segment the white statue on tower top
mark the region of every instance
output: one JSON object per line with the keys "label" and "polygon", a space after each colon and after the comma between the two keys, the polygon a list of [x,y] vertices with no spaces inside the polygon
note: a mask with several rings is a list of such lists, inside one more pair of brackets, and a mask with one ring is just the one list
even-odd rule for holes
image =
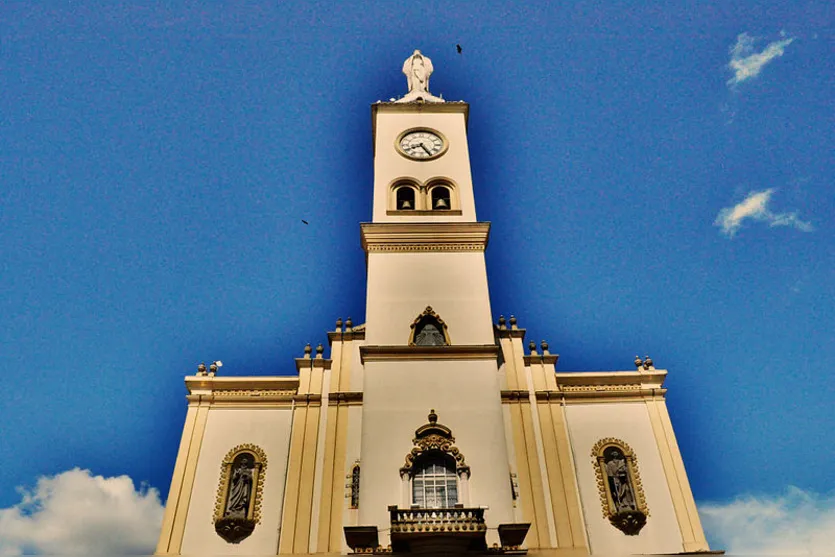
{"label": "white statue on tower top", "polygon": [[430,59],[422,54],[419,50],[415,50],[413,54],[405,60],[402,71],[406,75],[408,88],[408,93],[396,102],[412,102],[416,101],[433,102],[444,102],[442,98],[436,97],[429,93],[429,78],[433,71],[432,63]]}

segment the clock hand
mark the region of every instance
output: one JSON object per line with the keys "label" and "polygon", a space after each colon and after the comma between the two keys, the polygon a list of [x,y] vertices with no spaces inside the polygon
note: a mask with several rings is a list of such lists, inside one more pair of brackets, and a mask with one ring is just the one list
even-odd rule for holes
{"label": "clock hand", "polygon": [[426,147],[424,143],[420,143],[420,145],[426,153],[430,155],[432,154],[430,150]]}

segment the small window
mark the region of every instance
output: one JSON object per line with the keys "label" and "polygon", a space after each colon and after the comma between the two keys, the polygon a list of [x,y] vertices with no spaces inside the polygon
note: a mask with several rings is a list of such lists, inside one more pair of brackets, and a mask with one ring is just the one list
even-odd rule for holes
{"label": "small window", "polygon": [[360,468],[359,464],[353,465],[351,476],[351,480],[350,507],[354,509],[358,508],[359,503],[360,483]]}
{"label": "small window", "polygon": [[431,206],[433,210],[447,210],[451,209],[451,197],[449,188],[444,186],[437,186],[431,189]]}
{"label": "small window", "polygon": [[415,191],[412,187],[406,186],[398,188],[396,192],[396,210],[415,210]]}
{"label": "small window", "polygon": [[412,481],[412,504],[422,508],[453,508],[458,502],[458,479],[454,459],[446,455],[440,454],[430,454],[420,458],[416,464],[415,471]]}

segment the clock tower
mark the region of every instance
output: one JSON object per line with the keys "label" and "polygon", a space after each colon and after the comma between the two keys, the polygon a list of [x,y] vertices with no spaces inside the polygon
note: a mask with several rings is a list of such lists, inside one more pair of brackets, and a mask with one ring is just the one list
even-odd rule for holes
{"label": "clock tower", "polygon": [[372,104],[374,175],[372,220],[359,226],[367,263],[366,323],[339,320],[327,335],[330,348],[307,346],[289,374],[275,377],[222,377],[213,364],[186,378],[188,409],[157,550],[160,555],[444,554],[493,555],[685,554],[709,552],[666,407],[665,370],[657,369],[650,358],[636,358],[632,370],[600,372],[556,372],[557,358],[546,342],[528,344],[515,318],[492,318],[484,253],[491,225],[477,220],[467,136],[468,103],[446,101],[429,93],[432,61],[417,50],[402,64],[409,91],[399,100]]}
{"label": "clock tower", "polygon": [[[431,408],[451,430],[469,469],[457,476],[457,503],[467,507],[488,507],[488,543],[499,542],[495,527],[514,520],[508,451],[497,362],[499,352],[493,328],[484,255],[490,224],[477,221],[467,139],[468,104],[423,96],[413,89],[402,102],[373,104],[374,184],[373,222],[361,225],[362,243],[367,255],[366,345],[359,348],[364,370],[362,440],[363,481],[359,519],[361,524],[388,523],[390,504],[409,509],[416,502],[413,476],[408,470],[398,476],[389,472],[402,466],[412,446],[396,452],[380,439],[412,439],[416,428],[424,423]],[[414,67],[428,67],[418,50],[403,67],[407,77]]]}

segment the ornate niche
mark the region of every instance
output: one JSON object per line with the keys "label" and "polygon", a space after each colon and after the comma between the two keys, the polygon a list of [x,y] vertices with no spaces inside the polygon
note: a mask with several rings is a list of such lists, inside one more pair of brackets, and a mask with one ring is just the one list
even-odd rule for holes
{"label": "ornate niche", "polygon": [[621,440],[613,438],[604,438],[595,444],[591,453],[593,459],[604,518],[608,519],[612,525],[627,535],[637,535],[644,526],[650,514],[646,503],[636,458],[630,446]]}
{"label": "ornate niche", "polygon": [[237,544],[252,534],[256,525],[260,522],[261,503],[267,463],[266,455],[260,447],[250,444],[242,444],[231,449],[222,462],[214,517],[215,529],[218,535],[229,543]]}
{"label": "ornate niche", "polygon": [[427,306],[425,310],[416,318],[410,326],[411,330],[409,340],[409,346],[447,346],[451,344],[446,323],[435,312],[431,306]]}

